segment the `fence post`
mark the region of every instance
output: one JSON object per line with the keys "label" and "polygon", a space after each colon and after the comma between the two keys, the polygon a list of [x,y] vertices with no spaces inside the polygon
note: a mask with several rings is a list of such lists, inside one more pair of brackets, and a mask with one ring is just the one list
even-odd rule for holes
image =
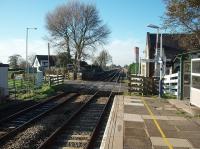
{"label": "fence post", "polygon": [[178,82],[177,87],[177,99],[181,100],[181,75],[179,70],[178,75],[178,80],[177,84]]}
{"label": "fence post", "polygon": [[62,84],[64,84],[64,75],[62,79]]}
{"label": "fence post", "polygon": [[57,80],[56,85],[59,85],[59,78],[57,73]]}
{"label": "fence post", "polygon": [[49,75],[49,86],[51,86],[51,77]]}
{"label": "fence post", "polygon": [[142,96],[144,96],[146,91],[145,86],[145,77],[142,77]]}
{"label": "fence post", "polygon": [[16,83],[14,78],[14,86],[15,92],[14,90],[15,94],[14,92],[15,96],[15,101],[16,99]]}
{"label": "fence post", "polygon": [[22,90],[22,79],[20,79],[20,84]]}

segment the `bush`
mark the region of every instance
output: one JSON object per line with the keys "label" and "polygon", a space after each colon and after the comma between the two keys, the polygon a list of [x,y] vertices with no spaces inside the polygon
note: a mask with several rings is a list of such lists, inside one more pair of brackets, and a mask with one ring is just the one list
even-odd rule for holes
{"label": "bush", "polygon": [[139,64],[137,63],[133,63],[129,65],[128,69],[128,73],[131,74],[137,74],[139,70]]}
{"label": "bush", "polygon": [[42,86],[41,93],[44,94],[51,95],[56,92],[55,91],[52,87],[51,87],[47,85],[43,85],[45,86]]}

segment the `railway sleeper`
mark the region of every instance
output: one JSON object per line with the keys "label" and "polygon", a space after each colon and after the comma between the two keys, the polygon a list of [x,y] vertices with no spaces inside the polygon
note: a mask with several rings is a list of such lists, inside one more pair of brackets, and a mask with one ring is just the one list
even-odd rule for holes
{"label": "railway sleeper", "polygon": [[81,140],[83,141],[79,140],[58,140],[57,139],[56,144],[59,144],[59,147],[61,145],[63,147],[80,147],[84,148],[87,144],[88,140]]}
{"label": "railway sleeper", "polygon": [[67,134],[63,134],[59,137],[64,138],[65,138],[69,140],[80,140],[78,139],[82,140],[86,140],[90,138],[90,135],[83,135],[85,134],[82,135],[78,134],[80,135],[76,134],[77,135],[72,134],[72,135]]}
{"label": "railway sleeper", "polygon": [[79,118],[82,119],[98,119],[101,112],[97,113],[85,113],[87,114],[83,113],[85,114],[81,117]]}
{"label": "railway sleeper", "polygon": [[83,131],[91,132],[94,128],[92,127],[85,127],[73,128],[74,127],[70,128],[73,129],[75,131],[79,132],[78,134],[81,134],[79,133]]}
{"label": "railway sleeper", "polygon": [[96,126],[97,119],[80,119],[78,120],[77,120],[73,122],[72,123],[72,124],[77,125],[87,125],[85,126],[95,124]]}
{"label": "railway sleeper", "polygon": [[92,129],[96,126],[94,125],[75,125],[73,126],[69,126],[69,129],[87,129],[85,130],[89,129]]}

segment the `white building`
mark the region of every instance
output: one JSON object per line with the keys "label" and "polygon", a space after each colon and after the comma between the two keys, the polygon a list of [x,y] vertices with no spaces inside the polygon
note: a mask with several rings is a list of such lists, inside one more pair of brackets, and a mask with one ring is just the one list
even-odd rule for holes
{"label": "white building", "polygon": [[8,69],[9,65],[7,64],[1,64],[0,62],[0,99],[5,97],[9,95],[8,88]]}
{"label": "white building", "polygon": [[[49,64],[48,63],[48,55],[36,55],[32,66],[36,68],[38,69],[36,70],[44,70],[44,69],[48,68]],[[55,67],[56,63],[56,56],[50,55],[52,56],[49,56],[50,67]]]}

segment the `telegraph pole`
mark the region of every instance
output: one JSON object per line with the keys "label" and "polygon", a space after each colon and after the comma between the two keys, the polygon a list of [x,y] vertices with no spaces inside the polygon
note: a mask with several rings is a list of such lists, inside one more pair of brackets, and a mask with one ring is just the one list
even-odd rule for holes
{"label": "telegraph pole", "polygon": [[48,69],[50,69],[50,44],[48,42]]}

